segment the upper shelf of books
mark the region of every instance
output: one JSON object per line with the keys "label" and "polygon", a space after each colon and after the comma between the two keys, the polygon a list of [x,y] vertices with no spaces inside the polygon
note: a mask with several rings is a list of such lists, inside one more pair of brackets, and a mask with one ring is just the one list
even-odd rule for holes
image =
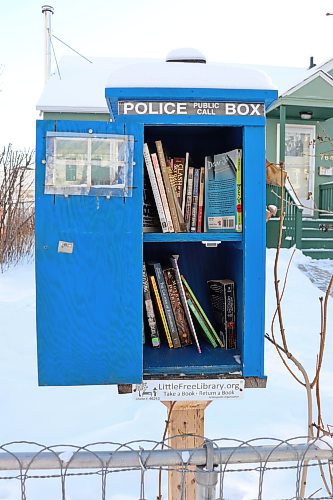
{"label": "upper shelf of books", "polygon": [[145,241],[178,241],[225,240],[242,241],[242,127],[145,127],[145,141],[143,150],[144,162],[144,189],[143,228]]}

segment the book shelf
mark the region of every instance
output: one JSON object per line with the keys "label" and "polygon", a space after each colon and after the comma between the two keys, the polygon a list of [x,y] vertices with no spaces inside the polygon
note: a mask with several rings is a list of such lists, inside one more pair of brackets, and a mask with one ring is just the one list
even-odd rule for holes
{"label": "book shelf", "polygon": [[[168,256],[179,255],[178,265],[181,273],[185,276],[200,304],[217,331],[218,329],[214,320],[207,282],[207,280],[229,278],[235,282],[237,310],[237,347],[242,345],[243,306],[242,302],[243,288],[243,233],[234,231],[210,232],[190,233],[186,232],[164,233],[143,233],[143,258],[145,262],[156,261],[168,266]],[[143,348],[143,376],[185,376],[190,378],[205,374],[210,376],[234,373],[242,374],[241,348],[231,349],[212,348],[197,323],[196,330],[202,350],[199,354],[193,339],[193,345],[175,349],[169,349],[161,332],[162,344],[158,349],[151,346],[148,331],[146,342]],[[238,148],[243,149],[243,127],[175,126],[145,126],[144,131],[144,142],[150,145],[161,139],[165,151],[176,157],[184,157],[186,151],[190,152],[191,164],[198,166],[205,166],[205,156]]]}
{"label": "book shelf", "polygon": [[[269,105],[277,96],[273,90],[203,89],[146,89],[106,88],[106,96],[112,122],[51,120],[38,122],[36,157],[36,272],[38,367],[40,385],[126,384],[141,383],[144,378],[173,377],[208,378],[233,376],[264,378],[265,230],[265,122],[264,110],[259,117],[238,113],[229,117],[222,114],[194,115],[192,105],[190,114],[148,113],[142,116],[141,109],[155,109],[153,105],[137,107],[141,114],[124,114],[126,101],[152,100],[164,103],[171,98],[176,102],[206,101],[223,107],[226,100],[235,103],[231,109],[250,110]],[[143,233],[143,151],[145,143],[152,144],[160,140],[167,153],[181,157],[189,151],[193,165],[203,167],[206,155],[220,154],[238,148],[242,149],[242,187],[243,231]],[[213,321],[207,280],[231,279],[235,282],[236,300],[237,349],[213,348],[198,330],[202,353],[198,353],[196,344],[171,350],[163,337],[161,348],[153,348],[148,341],[143,346],[143,262],[167,262],[171,255],[179,255],[179,267],[209,319]],[[67,137],[87,142],[89,155],[87,171],[91,185],[75,186],[76,192],[70,193],[75,181],[75,154],[71,153],[69,178],[63,174],[61,182],[71,182],[64,192],[57,192],[58,186],[45,189],[45,164],[50,174],[48,181],[52,183],[52,168],[60,168],[66,160],[48,159],[47,136],[51,133],[61,141]],[[107,141],[110,158],[112,141],[118,141],[120,150],[129,152],[117,165],[123,191],[116,197],[115,192],[119,187],[100,186],[94,174],[105,180],[104,162],[96,164],[95,148],[101,155],[103,137]],[[131,158],[126,176],[122,175],[127,158]],[[238,104],[246,101],[254,105]]]}

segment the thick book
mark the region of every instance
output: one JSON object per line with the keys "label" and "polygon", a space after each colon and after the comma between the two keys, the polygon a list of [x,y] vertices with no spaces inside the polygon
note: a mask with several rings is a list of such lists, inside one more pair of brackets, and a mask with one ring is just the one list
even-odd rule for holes
{"label": "thick book", "polygon": [[144,157],[150,182],[158,213],[163,233],[164,232],[169,232],[166,218],[163,207],[162,202],[157,183],[155,175],[153,166],[150,155],[148,146],[145,142],[143,152]]}
{"label": "thick book", "polygon": [[197,232],[202,232],[203,230],[203,219],[204,199],[204,195],[205,175],[205,168],[201,166],[200,170],[199,191],[198,213],[197,218]]}
{"label": "thick book", "polygon": [[161,226],[153,194],[149,180],[147,170],[148,169],[144,168],[144,178],[143,201],[143,233],[152,232],[161,232]]}
{"label": "thick book", "polygon": [[234,281],[226,279],[223,280],[210,280],[208,282],[215,319],[221,331],[221,335],[225,338],[226,349],[236,349],[236,319],[235,286]]}
{"label": "thick book", "polygon": [[164,153],[162,143],[161,141],[155,141],[157,153],[162,174],[163,181],[165,189],[169,207],[174,228],[176,232],[180,232],[180,226],[179,222],[176,208],[174,198],[172,191],[173,188],[171,184],[169,176],[168,169]]}
{"label": "thick book", "polygon": [[221,348],[224,348],[224,344],[212,325],[207,316],[203,310],[199,302],[193,292],[188,283],[183,275],[181,275],[181,278],[184,286],[184,290],[186,295],[187,300],[190,299],[195,306],[202,318],[212,336]]}
{"label": "thick book", "polygon": [[175,232],[171,216],[164,185],[160,168],[157,155],[156,153],[152,153],[151,156],[153,166],[158,187],[163,207],[168,226],[169,232]]}
{"label": "thick book", "polygon": [[151,286],[156,306],[156,310],[158,311],[160,317],[161,323],[162,326],[166,336],[169,348],[173,348],[173,345],[168,325],[164,311],[158,288],[156,281],[155,276],[149,275],[149,279]]}
{"label": "thick book", "polygon": [[143,263],[143,290],[145,307],[148,323],[151,340],[153,347],[160,347],[160,337],[159,333],[151,296],[150,291],[148,277],[145,263]]}
{"label": "thick book", "polygon": [[191,218],[192,198],[193,182],[194,168],[190,167],[188,171],[188,175],[186,192],[185,213],[184,215],[184,219],[186,226],[188,232],[190,229]]}
{"label": "thick book", "polygon": [[242,153],[241,149],[234,149],[234,150],[219,154],[205,157],[205,228],[207,232],[226,231],[241,231],[239,224],[241,220],[241,212],[237,211],[237,207],[241,206],[241,183],[241,157]]}
{"label": "thick book", "polygon": [[192,200],[191,215],[190,232],[196,232],[197,228],[198,202],[199,204],[199,187],[200,173],[200,169],[196,168],[194,169],[193,180]]}
{"label": "thick book", "polygon": [[171,304],[167,287],[164,277],[162,267],[159,262],[153,262],[148,265],[153,269],[160,295],[163,306],[164,311],[167,321],[174,349],[181,347],[181,344]]}
{"label": "thick book", "polygon": [[175,276],[178,289],[180,298],[183,306],[188,323],[192,336],[195,341],[197,348],[198,352],[201,353],[201,348],[199,343],[198,338],[189,308],[186,297],[178,265],[178,261],[179,255],[173,255],[170,259],[171,264],[175,272]]}
{"label": "thick book", "polygon": [[184,217],[185,220],[185,207],[186,203],[187,185],[188,176],[189,162],[189,153],[187,152],[185,156],[184,175],[183,184],[183,188],[181,206],[182,213]]}
{"label": "thick book", "polygon": [[165,280],[169,295],[171,306],[173,311],[178,333],[182,346],[187,346],[192,344],[192,340],[191,338],[190,331],[185,312],[180,296],[176,279],[175,270],[174,268],[168,268],[163,270]]}
{"label": "thick book", "polygon": [[172,168],[173,172],[174,185],[177,198],[180,205],[181,207],[183,195],[184,172],[185,170],[185,158],[175,157],[173,160]]}

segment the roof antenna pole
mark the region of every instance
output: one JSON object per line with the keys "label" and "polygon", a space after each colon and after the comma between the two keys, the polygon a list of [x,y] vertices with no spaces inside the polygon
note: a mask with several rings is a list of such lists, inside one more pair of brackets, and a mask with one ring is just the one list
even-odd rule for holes
{"label": "roof antenna pole", "polygon": [[47,82],[51,74],[51,17],[54,12],[54,8],[49,5],[42,5],[42,12],[44,15],[44,83],[48,83]]}

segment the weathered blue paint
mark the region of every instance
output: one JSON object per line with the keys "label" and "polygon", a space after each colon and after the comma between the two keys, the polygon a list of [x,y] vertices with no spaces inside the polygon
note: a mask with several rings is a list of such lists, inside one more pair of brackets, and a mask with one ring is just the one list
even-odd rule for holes
{"label": "weathered blue paint", "polygon": [[[106,96],[114,123],[57,122],[58,130],[83,132],[91,128],[96,132],[131,133],[136,136],[133,198],[125,200],[107,200],[103,198],[47,196],[43,194],[44,168],[41,162],[45,153],[43,147],[46,130],[53,130],[54,122],[39,123],[37,143],[37,248],[36,252],[39,376],[41,384],[60,385],[126,383],[138,382],[146,375],[217,375],[238,371],[247,377],[264,377],[263,353],[264,349],[265,255],[265,117],[251,116],[234,116],[118,115],[118,100],[227,101],[263,103],[268,107],[278,95],[272,90],[160,89],[106,89]],[[178,132],[187,142],[193,133],[205,131],[208,149],[213,145],[216,153],[236,147],[243,147],[243,233],[203,234],[142,234],[142,150],[144,140],[163,139],[162,132],[167,133],[175,132],[171,139],[176,144]],[[165,345],[159,350],[142,344],[142,260],[165,259],[172,254],[180,254],[179,265],[205,310],[210,311],[210,304],[205,283],[208,279],[231,278],[236,281],[237,301],[237,323],[238,349],[231,351],[211,348],[203,343],[203,353],[198,355],[195,346],[170,351]],[[74,255],[57,254],[57,241],[74,241]],[[200,241],[221,241],[217,248],[206,248]],[[209,145],[210,132],[215,137]],[[240,363],[233,357],[239,355]]]}
{"label": "weathered blue paint", "polygon": [[[40,385],[63,385],[106,384],[126,382],[140,382],[142,378],[142,185],[141,167],[142,145],[141,130],[138,126],[97,122],[44,121],[37,124],[36,193],[36,273],[37,295],[37,322],[39,381]],[[77,132],[87,132],[90,128],[96,133],[134,134],[140,146],[135,148],[134,187],[133,196],[126,199],[83,196],[44,195],[45,166],[41,163],[45,156],[45,141],[46,131]],[[58,240],[73,242],[74,246],[73,254],[58,253]]]}

